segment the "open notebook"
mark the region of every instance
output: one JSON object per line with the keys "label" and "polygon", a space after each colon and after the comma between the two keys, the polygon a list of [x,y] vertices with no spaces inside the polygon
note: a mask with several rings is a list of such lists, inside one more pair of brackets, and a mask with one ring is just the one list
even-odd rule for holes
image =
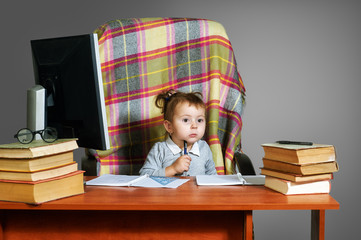
{"label": "open notebook", "polygon": [[264,185],[265,181],[265,176],[263,175],[241,175],[239,172],[238,174],[230,175],[197,175],[196,178],[197,185]]}
{"label": "open notebook", "polygon": [[104,174],[96,178],[88,181],[87,180],[86,185],[101,186],[126,186],[131,187],[129,186],[136,187],[153,187],[160,188],[158,187],[167,188],[175,188],[190,180],[188,179],[182,179],[174,177],[158,177],[146,175],[139,176],[129,175],[122,175]]}

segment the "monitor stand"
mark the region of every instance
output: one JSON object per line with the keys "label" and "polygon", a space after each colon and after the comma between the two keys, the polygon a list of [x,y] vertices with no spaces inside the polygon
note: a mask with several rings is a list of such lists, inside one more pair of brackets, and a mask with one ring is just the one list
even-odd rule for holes
{"label": "monitor stand", "polygon": [[[39,85],[35,85],[35,86],[27,90],[27,128],[28,128],[33,131],[42,130],[45,128],[46,104],[46,89]],[[35,139],[41,139],[41,136],[39,134],[35,134]]]}

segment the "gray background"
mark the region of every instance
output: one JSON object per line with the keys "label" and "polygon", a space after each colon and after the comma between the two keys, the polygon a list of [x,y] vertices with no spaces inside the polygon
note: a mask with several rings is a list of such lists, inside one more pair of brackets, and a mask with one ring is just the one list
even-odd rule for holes
{"label": "gray background", "polygon": [[[97,26],[115,18],[164,16],[208,18],[221,22],[226,29],[234,49],[240,73],[243,78],[247,91],[247,104],[244,114],[243,149],[251,157],[258,172],[262,164],[263,151],[260,144],[281,139],[304,140],[336,145],[340,171],[333,176],[331,195],[341,203],[340,210],[326,211],[326,239],[355,239],[359,230],[356,221],[361,213],[359,204],[360,194],[359,180],[360,164],[360,100],[361,27],[360,2],[348,0],[279,0],[227,1],[201,0],[163,1],[159,0],[145,1],[136,0],[126,1],[87,1],[75,0],[51,1],[47,0],[17,1],[1,1],[0,13],[1,25],[0,55],[1,83],[0,92],[1,126],[0,143],[7,143],[13,141],[12,135],[26,124],[26,90],[34,84],[29,40],[34,39],[91,33]],[[255,211],[254,216],[256,239],[309,239],[310,213],[305,211]],[[77,155],[82,155],[82,149]]]}

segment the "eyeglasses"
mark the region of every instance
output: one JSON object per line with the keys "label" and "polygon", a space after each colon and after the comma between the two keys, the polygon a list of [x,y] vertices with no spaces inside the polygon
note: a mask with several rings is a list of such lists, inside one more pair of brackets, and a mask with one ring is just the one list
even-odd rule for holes
{"label": "eyeglasses", "polygon": [[58,135],[56,130],[55,128],[47,127],[46,129],[40,130],[34,132],[27,128],[20,129],[14,136],[20,143],[26,144],[31,143],[34,139],[36,134],[40,134],[42,139],[46,142],[49,143],[53,142],[58,139]]}

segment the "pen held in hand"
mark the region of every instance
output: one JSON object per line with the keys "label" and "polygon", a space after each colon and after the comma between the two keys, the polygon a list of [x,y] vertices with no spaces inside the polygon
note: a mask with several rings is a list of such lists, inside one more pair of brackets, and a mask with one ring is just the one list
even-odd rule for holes
{"label": "pen held in hand", "polygon": [[184,155],[188,155],[187,148],[187,141],[184,140]]}
{"label": "pen held in hand", "polygon": [[[188,141],[184,140],[184,155],[188,155],[187,146],[187,142]],[[188,175],[187,171],[184,171],[182,175],[184,176],[188,176]]]}

